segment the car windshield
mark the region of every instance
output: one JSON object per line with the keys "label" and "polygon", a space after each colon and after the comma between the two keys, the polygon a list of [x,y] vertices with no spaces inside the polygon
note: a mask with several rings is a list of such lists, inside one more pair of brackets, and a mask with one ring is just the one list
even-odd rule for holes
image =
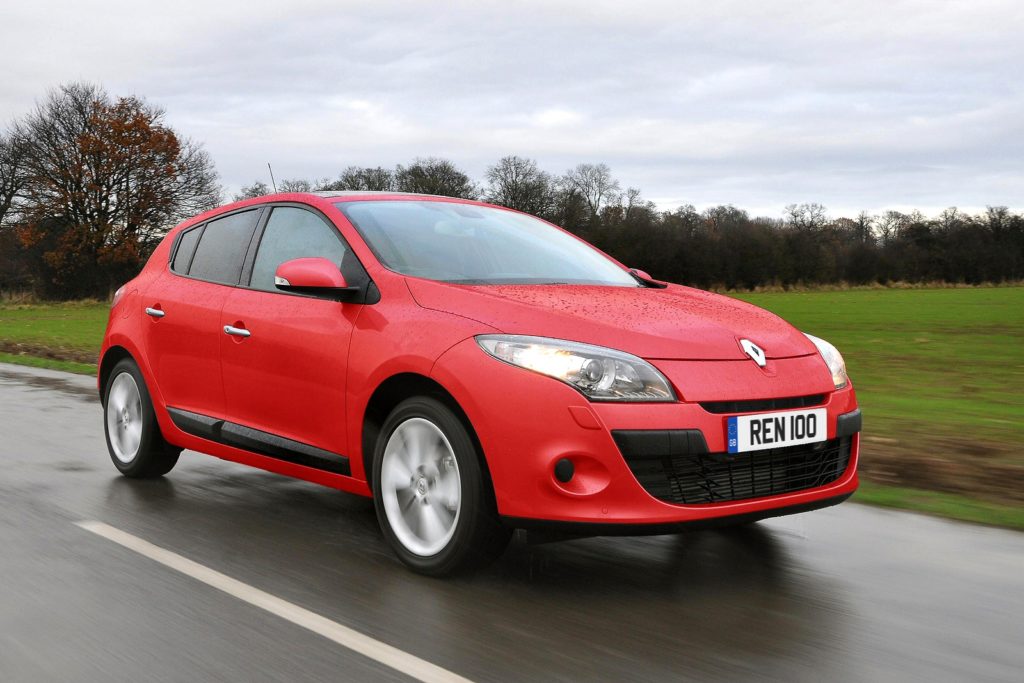
{"label": "car windshield", "polygon": [[336,205],[352,223],[380,261],[388,268],[402,274],[460,284],[581,284],[638,287],[639,282],[609,258],[587,244],[536,218],[506,210],[451,202],[393,200],[342,202]]}

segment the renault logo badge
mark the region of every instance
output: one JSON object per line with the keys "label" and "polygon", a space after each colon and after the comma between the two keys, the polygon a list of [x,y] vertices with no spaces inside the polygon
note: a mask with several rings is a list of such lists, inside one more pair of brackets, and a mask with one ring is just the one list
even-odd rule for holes
{"label": "renault logo badge", "polygon": [[740,345],[743,350],[759,367],[764,368],[766,365],[766,356],[764,350],[763,350],[751,341],[747,339],[740,339]]}

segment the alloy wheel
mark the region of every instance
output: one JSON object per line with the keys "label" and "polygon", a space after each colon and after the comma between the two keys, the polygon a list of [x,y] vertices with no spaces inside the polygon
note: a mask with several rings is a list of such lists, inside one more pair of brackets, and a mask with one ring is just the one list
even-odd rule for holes
{"label": "alloy wheel", "polygon": [[111,446],[115,456],[122,463],[129,464],[136,458],[142,441],[143,430],[142,401],[137,383],[129,372],[122,372],[114,380],[110,387],[106,409],[106,426]]}
{"label": "alloy wheel", "polygon": [[433,555],[444,549],[454,535],[459,519],[462,503],[461,479],[457,460],[450,442],[438,426],[426,419],[416,417],[405,420],[396,427],[385,446],[381,470],[381,492],[387,520],[396,537],[409,552],[425,557]]}

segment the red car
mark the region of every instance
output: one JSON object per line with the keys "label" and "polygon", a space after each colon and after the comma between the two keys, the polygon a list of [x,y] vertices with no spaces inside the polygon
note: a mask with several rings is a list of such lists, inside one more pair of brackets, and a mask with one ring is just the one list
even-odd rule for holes
{"label": "red car", "polygon": [[522,213],[477,202],[440,197],[364,192],[275,195],[224,206],[179,225],[160,243],[140,275],[118,290],[112,306],[98,374],[108,448],[116,467],[129,478],[165,475],[185,448],[373,498],[383,534],[402,561],[419,572],[438,575],[481,564],[501,553],[515,528],[572,535],[672,533],[697,526],[740,523],[837,504],[855,492],[861,416],[842,357],[829,343],[803,333],[769,312],[730,298],[658,281],[626,267],[560,228]]}

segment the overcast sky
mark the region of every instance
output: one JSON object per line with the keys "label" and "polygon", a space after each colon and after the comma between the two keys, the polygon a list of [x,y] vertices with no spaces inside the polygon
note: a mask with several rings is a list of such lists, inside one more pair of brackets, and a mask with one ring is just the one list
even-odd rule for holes
{"label": "overcast sky", "polygon": [[1019,0],[811,1],[677,1],[358,2],[299,0],[174,2],[5,0],[0,7],[0,123],[24,114],[49,87],[76,79],[101,83],[114,95],[137,94],[165,108],[173,128],[207,146],[229,192],[266,174],[266,161],[272,161],[277,178],[334,176],[348,164],[389,166],[429,154],[450,158],[478,179],[498,157],[512,153],[535,158],[544,169],[557,174],[580,162],[607,162],[623,186],[636,186],[662,207],[731,203],[757,214],[778,216],[788,202],[820,201],[835,215],[888,208],[937,210],[952,205],[974,210],[992,204],[1024,209],[1024,3]]}

